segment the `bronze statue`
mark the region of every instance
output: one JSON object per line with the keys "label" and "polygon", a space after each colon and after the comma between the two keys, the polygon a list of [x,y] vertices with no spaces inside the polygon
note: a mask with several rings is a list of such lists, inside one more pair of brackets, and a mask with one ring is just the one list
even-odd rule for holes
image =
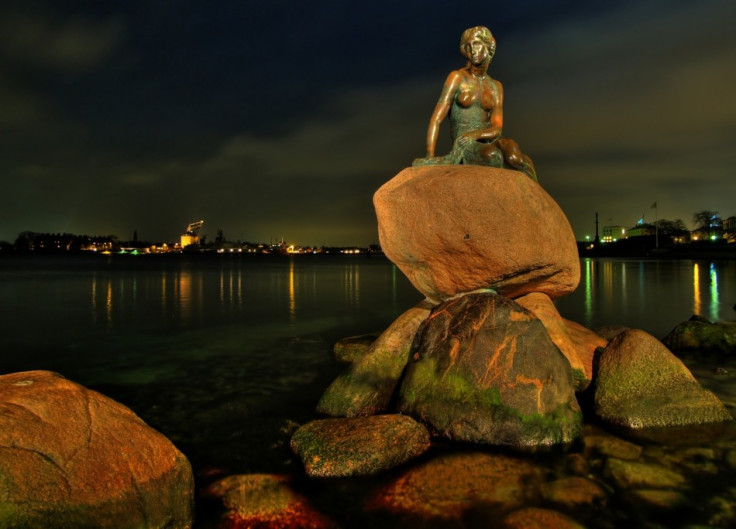
{"label": "bronze statue", "polygon": [[[537,181],[534,165],[529,157],[523,154],[515,141],[501,136],[503,123],[503,89],[501,83],[487,75],[487,70],[496,50],[496,42],[489,29],[483,26],[476,26],[465,31],[461,37],[460,50],[468,61],[465,67],[453,71],[448,75],[438,102],[432,115],[427,133],[427,157],[414,160],[413,165],[447,164],[467,164],[500,167],[508,166],[522,171]],[[444,156],[434,156],[440,125],[449,113],[453,146],[450,153]]]}

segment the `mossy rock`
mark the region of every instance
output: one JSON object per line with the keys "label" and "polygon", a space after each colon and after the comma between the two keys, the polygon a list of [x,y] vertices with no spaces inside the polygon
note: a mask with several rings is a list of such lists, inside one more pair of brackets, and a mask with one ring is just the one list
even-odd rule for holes
{"label": "mossy rock", "polygon": [[696,380],[684,364],[660,342],[644,331],[629,329],[615,336],[598,359],[594,395],[594,411],[599,418],[610,425],[626,429],[650,429],[680,427],[730,421],[732,417],[719,399]]}
{"label": "mossy rock", "polygon": [[291,448],[300,458],[308,475],[312,477],[341,477],[377,474],[402,464],[424,453],[430,446],[429,432],[423,426],[409,417],[401,415],[379,415],[368,417],[323,419],[311,422],[303,426],[294,433],[291,440]]}
{"label": "mossy rock", "polygon": [[694,315],[690,320],[678,324],[662,341],[667,347],[674,351],[683,350],[696,350],[707,353],[732,354],[736,353],[736,322],[719,322],[713,323],[704,318]]}
{"label": "mossy rock", "polygon": [[268,474],[248,474],[228,476],[208,486],[203,493],[203,497],[219,501],[224,510],[219,527],[233,528],[276,527],[283,529],[336,529],[337,525],[327,517],[315,509],[306,498],[292,488],[291,480],[288,476]]}
{"label": "mossy rock", "polygon": [[540,320],[511,300],[495,294],[483,293],[466,295],[443,303],[435,307],[423,330],[419,346],[400,389],[398,405],[400,412],[413,416],[428,425],[432,432],[447,439],[492,445],[523,448],[569,443],[580,433],[582,417],[574,392],[572,371],[569,363],[552,341]]}
{"label": "mossy rock", "polygon": [[336,343],[333,349],[333,353],[337,362],[348,363],[352,363],[364,356],[381,333],[371,333],[343,338]]}
{"label": "mossy rock", "polygon": [[317,405],[317,412],[332,417],[351,417],[366,416],[387,412],[392,398],[411,353],[417,331],[430,314],[430,304],[421,303],[399,316],[371,345],[362,357],[357,360],[328,387]]}

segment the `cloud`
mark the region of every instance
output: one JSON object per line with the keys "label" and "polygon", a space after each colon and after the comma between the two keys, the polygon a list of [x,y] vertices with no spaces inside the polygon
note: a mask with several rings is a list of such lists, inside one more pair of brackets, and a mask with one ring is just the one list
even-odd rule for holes
{"label": "cloud", "polygon": [[123,26],[119,19],[93,19],[86,17],[61,15],[51,9],[33,10],[29,7],[22,10],[5,10],[0,19],[0,49],[5,60],[28,66],[46,68],[56,72],[83,72],[92,69],[107,57],[119,44],[123,35]]}

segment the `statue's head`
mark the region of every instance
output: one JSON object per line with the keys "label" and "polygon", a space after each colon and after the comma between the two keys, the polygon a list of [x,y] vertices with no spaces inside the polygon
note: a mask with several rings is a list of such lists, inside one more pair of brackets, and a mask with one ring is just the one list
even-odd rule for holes
{"label": "statue's head", "polygon": [[[472,63],[478,65],[487,65],[494,56],[496,48],[496,42],[491,32],[487,27],[481,26],[475,26],[464,31],[461,37],[460,48],[461,53]],[[485,48],[484,52],[477,50],[481,47]]]}

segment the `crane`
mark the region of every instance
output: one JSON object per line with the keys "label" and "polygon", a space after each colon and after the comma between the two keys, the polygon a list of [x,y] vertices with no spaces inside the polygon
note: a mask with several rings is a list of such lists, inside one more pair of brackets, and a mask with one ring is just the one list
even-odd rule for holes
{"label": "crane", "polygon": [[198,220],[200,221],[196,221],[189,224],[188,225],[185,231],[185,235],[196,236],[199,229],[203,226],[204,222],[204,220]]}

